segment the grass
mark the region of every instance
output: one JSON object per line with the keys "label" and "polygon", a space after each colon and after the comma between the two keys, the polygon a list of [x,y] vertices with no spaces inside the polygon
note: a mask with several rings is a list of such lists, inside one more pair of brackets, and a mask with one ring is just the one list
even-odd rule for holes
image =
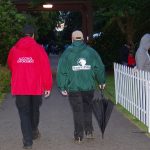
{"label": "grass", "polygon": [[[142,131],[145,133],[146,133],[146,135],[150,137],[150,134],[146,132],[148,131],[148,129],[146,125],[145,125],[140,121],[132,115],[132,114],[119,104],[117,104],[116,107],[118,111],[119,111],[134,124]],[[114,74],[112,73],[108,73],[107,79],[106,82],[106,86],[105,90],[106,88],[105,93],[106,97],[110,98],[115,104],[115,87],[114,78]]]}
{"label": "grass", "polygon": [[1,104],[4,98],[5,93],[9,92],[10,90],[10,73],[7,67],[4,67],[0,66],[0,104]]}
{"label": "grass", "polygon": [[0,92],[0,106],[3,101],[4,95],[6,95]]}
{"label": "grass", "polygon": [[108,97],[109,98],[115,103],[115,89],[114,80],[114,76],[112,72],[110,74],[109,72],[106,78],[106,84],[105,93]]}

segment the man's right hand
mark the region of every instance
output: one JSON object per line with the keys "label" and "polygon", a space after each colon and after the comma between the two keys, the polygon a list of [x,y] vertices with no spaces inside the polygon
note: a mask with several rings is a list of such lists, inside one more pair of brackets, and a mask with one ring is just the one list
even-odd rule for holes
{"label": "man's right hand", "polygon": [[49,90],[45,90],[44,95],[45,99],[46,98],[50,96],[50,92],[52,91]]}
{"label": "man's right hand", "polygon": [[65,90],[66,91],[61,91],[61,93],[63,96],[67,96],[68,94],[69,93]]}

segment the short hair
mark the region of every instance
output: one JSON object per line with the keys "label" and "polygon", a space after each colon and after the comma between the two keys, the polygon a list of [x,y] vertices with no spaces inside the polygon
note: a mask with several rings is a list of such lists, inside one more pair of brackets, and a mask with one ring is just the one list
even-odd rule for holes
{"label": "short hair", "polygon": [[26,24],[23,29],[23,31],[22,31],[24,35],[27,35],[32,36],[35,32],[35,30],[33,26],[31,25]]}

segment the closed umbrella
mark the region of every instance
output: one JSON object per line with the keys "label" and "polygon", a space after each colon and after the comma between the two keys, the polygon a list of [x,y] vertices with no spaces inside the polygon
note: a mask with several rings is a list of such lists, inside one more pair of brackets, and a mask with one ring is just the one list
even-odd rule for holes
{"label": "closed umbrella", "polygon": [[100,91],[100,96],[98,98],[94,98],[93,101],[92,106],[93,104],[93,112],[97,120],[97,121],[102,133],[102,139],[104,136],[104,132],[107,125],[107,124],[112,112],[114,104],[113,103],[110,99],[105,98],[104,93],[103,95],[103,90]]}

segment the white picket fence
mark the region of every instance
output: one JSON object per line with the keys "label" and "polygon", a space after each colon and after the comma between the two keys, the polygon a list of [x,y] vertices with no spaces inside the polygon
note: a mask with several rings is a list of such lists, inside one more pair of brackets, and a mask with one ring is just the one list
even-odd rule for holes
{"label": "white picket fence", "polygon": [[116,103],[117,104],[118,103],[124,107],[126,109],[134,116],[140,120],[142,122],[148,127],[148,131],[150,134],[150,74],[149,72],[139,71],[134,69],[120,64],[114,63],[114,69],[115,85]]}

